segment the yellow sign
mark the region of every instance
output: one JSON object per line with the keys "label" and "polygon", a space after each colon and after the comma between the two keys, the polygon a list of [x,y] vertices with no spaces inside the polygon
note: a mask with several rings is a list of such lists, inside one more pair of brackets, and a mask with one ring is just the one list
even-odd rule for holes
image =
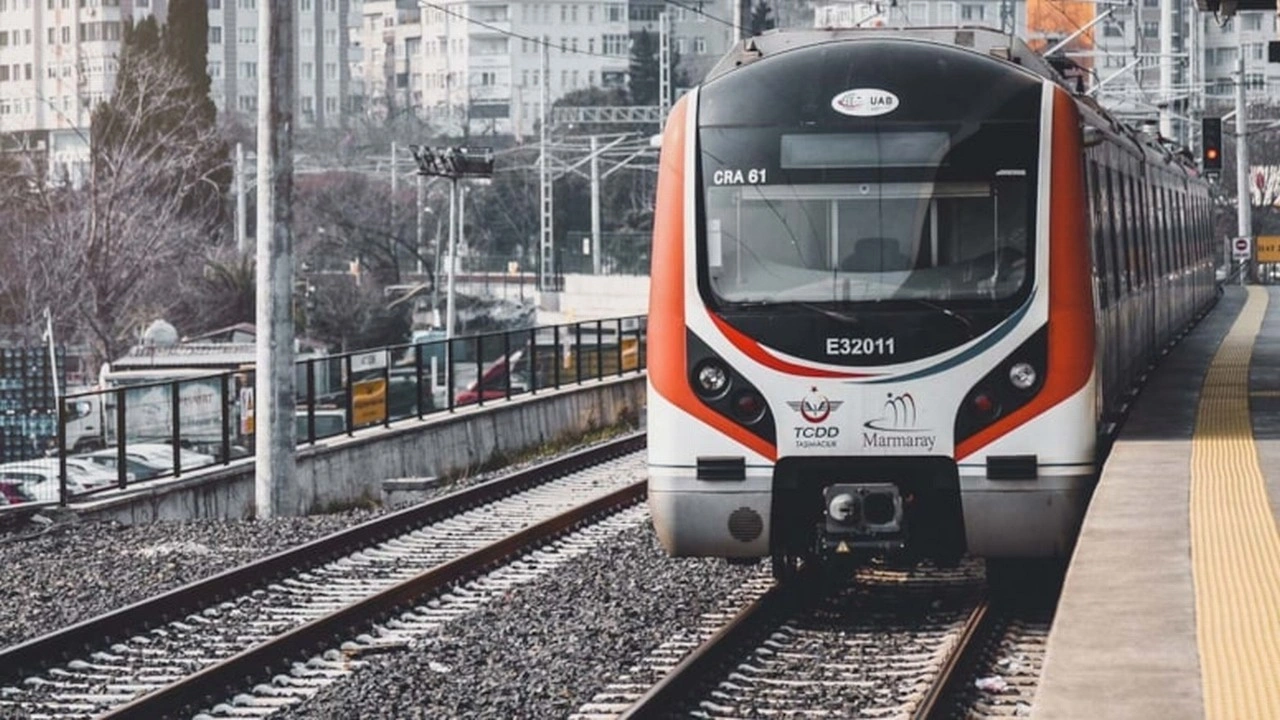
{"label": "yellow sign", "polygon": [[1256,262],[1261,263],[1280,263],[1280,236],[1271,235],[1273,236],[1258,236],[1256,239]]}
{"label": "yellow sign", "polygon": [[352,386],[352,422],[354,427],[361,427],[381,422],[386,419],[386,382],[383,377],[355,382]]}

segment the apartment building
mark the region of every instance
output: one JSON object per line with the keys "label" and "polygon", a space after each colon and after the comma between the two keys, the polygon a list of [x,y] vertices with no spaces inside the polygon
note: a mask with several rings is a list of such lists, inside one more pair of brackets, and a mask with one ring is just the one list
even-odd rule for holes
{"label": "apartment building", "polygon": [[[342,127],[350,114],[362,111],[362,96],[353,84],[352,67],[360,59],[351,41],[354,30],[360,27],[363,10],[360,0],[294,0],[297,74],[295,78],[298,104],[294,112],[300,127]],[[259,43],[266,40],[266,30],[258,26],[258,3],[272,0],[207,0],[209,29],[208,44],[208,70],[212,81],[211,96],[220,112],[240,116],[251,124],[256,118],[258,99]]]}
{"label": "apartment building", "polygon": [[[732,24],[734,0],[682,0],[679,4],[656,0],[632,0],[628,5],[629,31],[633,35],[645,30],[657,38],[659,31],[659,17],[662,12],[668,12],[671,48],[679,57],[681,70],[687,75],[691,85],[700,82],[707,72],[728,50],[734,39]],[[744,28],[748,23],[750,17],[742,17]],[[773,11],[776,19],[778,7]]]}
{"label": "apartment building", "polygon": [[989,27],[1012,33],[1023,34],[1026,27],[1026,3],[1022,0],[909,0],[895,3],[851,2],[824,3],[815,6],[813,25],[820,28],[943,26],[963,25]]}
{"label": "apartment building", "polygon": [[407,112],[418,113],[423,103],[423,66],[421,10],[415,0],[367,0],[363,4],[363,16],[360,26],[352,35],[352,45],[358,56],[352,67],[353,107],[361,107],[371,116],[384,120],[390,115]]}
{"label": "apartment building", "polygon": [[0,0],[0,134],[4,139],[3,148],[47,151],[51,167],[69,170],[72,182],[77,182],[88,159],[88,128],[93,108],[108,97],[114,87],[123,23],[138,3],[125,0]]}
{"label": "apartment building", "polygon": [[[625,87],[629,62],[628,15],[626,2],[565,2],[546,0],[441,0],[439,8],[425,8],[422,13],[422,105],[426,118],[451,133],[531,135],[537,123],[543,81],[547,83],[551,102],[572,91],[592,87]],[[542,80],[539,70],[544,46],[548,57],[547,76]]]}
{"label": "apartment building", "polygon": [[1241,13],[1221,25],[1212,15],[1202,15],[1198,19],[1202,24],[1203,54],[1203,79],[1206,98],[1228,102],[1233,101],[1235,89],[1234,81],[1241,45],[1244,51],[1246,96],[1251,101],[1275,102],[1280,99],[1280,65],[1267,63],[1267,42],[1280,38],[1280,19],[1275,13],[1258,11]]}

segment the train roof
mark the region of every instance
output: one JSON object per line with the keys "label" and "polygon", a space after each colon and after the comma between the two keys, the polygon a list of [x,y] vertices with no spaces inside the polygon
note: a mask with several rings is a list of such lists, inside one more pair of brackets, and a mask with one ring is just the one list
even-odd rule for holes
{"label": "train roof", "polygon": [[947,26],[938,27],[805,29],[772,30],[736,43],[709,71],[704,82],[710,82],[740,67],[771,55],[823,43],[857,39],[910,39],[957,47],[1005,61],[1061,86],[1077,100],[1088,123],[1149,161],[1176,165],[1192,176],[1199,175],[1190,152],[1169,140],[1155,137],[1119,120],[1082,90],[1076,78],[1064,76],[1055,65],[1016,36],[986,27]]}

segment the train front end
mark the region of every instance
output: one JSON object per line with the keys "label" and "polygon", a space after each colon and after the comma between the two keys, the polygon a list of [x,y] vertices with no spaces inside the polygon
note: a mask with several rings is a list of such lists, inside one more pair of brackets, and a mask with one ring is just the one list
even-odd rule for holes
{"label": "train front end", "polygon": [[649,498],[657,534],[670,554],[741,558],[773,556],[776,562],[885,555],[953,559],[965,552],[988,557],[1048,557],[1068,553],[1093,482],[1095,433],[1092,296],[1080,164],[1079,119],[1071,100],[1055,85],[1010,63],[947,44],[899,38],[835,39],[796,45],[714,77],[675,106],[663,139],[654,239],[649,336]]}

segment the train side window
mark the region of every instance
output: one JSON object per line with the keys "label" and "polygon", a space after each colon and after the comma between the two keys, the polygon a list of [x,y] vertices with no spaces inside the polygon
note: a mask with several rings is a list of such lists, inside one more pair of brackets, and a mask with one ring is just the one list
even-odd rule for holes
{"label": "train side window", "polygon": [[1135,254],[1134,273],[1134,287],[1141,288],[1146,285],[1149,264],[1145,246],[1145,239],[1143,233],[1141,198],[1137,181],[1133,175],[1128,176],[1128,188],[1130,227]]}
{"label": "train side window", "polygon": [[1141,274],[1139,280],[1141,286],[1145,286],[1150,283],[1152,275],[1152,262],[1149,242],[1147,205],[1145,191],[1145,185],[1141,178],[1133,178],[1130,185],[1134,192],[1135,204],[1134,218],[1137,230],[1136,235],[1139,240],[1139,253]]}
{"label": "train side window", "polygon": [[1106,207],[1107,227],[1107,241],[1111,255],[1112,285],[1114,297],[1118,299],[1124,294],[1123,273],[1123,248],[1121,244],[1119,224],[1117,220],[1119,213],[1118,202],[1116,194],[1116,184],[1114,180],[1114,172],[1109,166],[1104,173],[1106,181],[1106,191],[1104,201]]}
{"label": "train side window", "polygon": [[1117,192],[1115,205],[1117,209],[1118,227],[1117,236],[1118,240],[1117,245],[1121,259],[1123,282],[1123,292],[1128,295],[1133,289],[1133,270],[1134,258],[1129,223],[1128,195],[1123,171],[1115,171]]}
{"label": "train side window", "polygon": [[1086,176],[1088,187],[1089,213],[1096,276],[1098,280],[1100,306],[1104,308],[1110,305],[1108,272],[1109,266],[1106,256],[1106,248],[1103,238],[1103,229],[1100,192],[1098,181],[1098,166],[1096,161],[1089,161]]}

